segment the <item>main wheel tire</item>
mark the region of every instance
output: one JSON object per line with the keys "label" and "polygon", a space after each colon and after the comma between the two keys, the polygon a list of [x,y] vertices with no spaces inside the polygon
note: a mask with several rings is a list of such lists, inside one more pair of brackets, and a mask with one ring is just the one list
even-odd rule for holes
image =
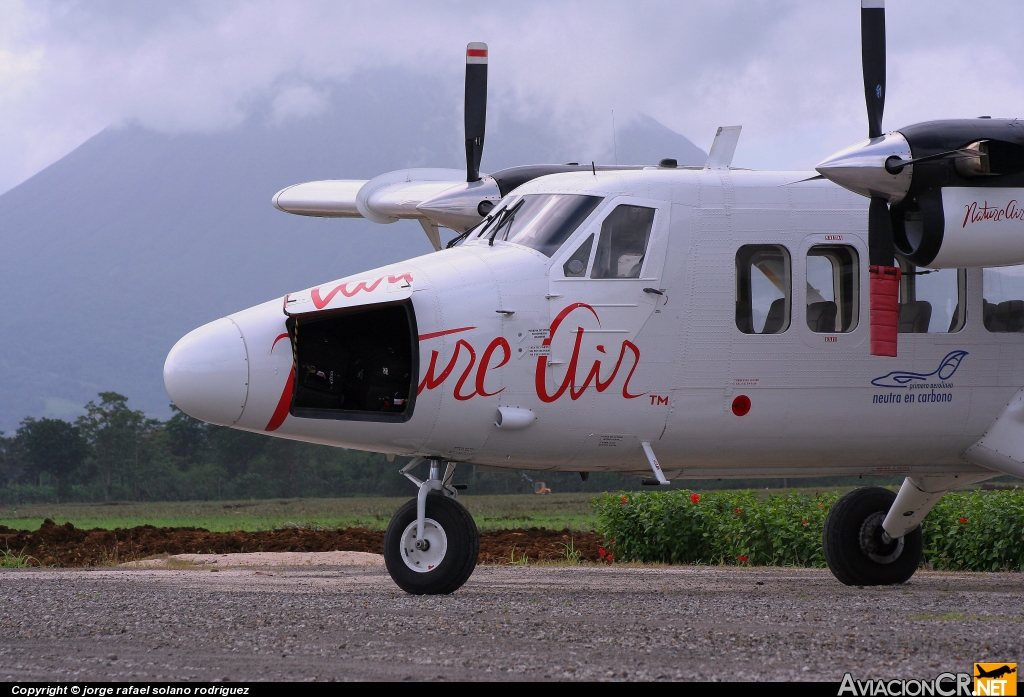
{"label": "main wheel tire", "polygon": [[887,543],[883,542],[881,524],[896,498],[896,494],[880,487],[863,487],[850,492],[833,505],[826,519],[823,534],[823,549],[826,562],[833,575],[843,584],[862,586],[902,584],[913,575],[921,561],[923,544],[920,526],[902,537]]}
{"label": "main wheel tire", "polygon": [[475,522],[465,507],[454,500],[443,495],[432,493],[426,499],[424,537],[430,544],[424,551],[416,547],[417,500],[413,499],[402,506],[396,513],[389,524],[385,537],[384,560],[389,573],[399,587],[411,594],[449,594],[461,587],[472,574],[478,560],[480,537]]}

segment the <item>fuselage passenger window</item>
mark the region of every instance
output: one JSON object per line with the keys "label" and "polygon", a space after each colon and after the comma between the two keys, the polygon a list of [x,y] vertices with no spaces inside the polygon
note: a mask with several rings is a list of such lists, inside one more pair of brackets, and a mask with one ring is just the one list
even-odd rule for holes
{"label": "fuselage passenger window", "polygon": [[983,319],[986,329],[994,333],[1024,332],[1024,265],[983,269]]}
{"label": "fuselage passenger window", "polygon": [[581,277],[585,276],[587,267],[589,262],[594,240],[594,236],[592,233],[576,250],[563,266],[563,272],[565,277]]}
{"label": "fuselage passenger window", "polygon": [[963,328],[965,322],[966,269],[921,269],[901,260],[902,275],[899,288],[900,302],[899,333],[945,333],[956,332]]}
{"label": "fuselage passenger window", "polygon": [[807,324],[811,331],[822,333],[844,333],[852,331],[857,327],[859,319],[859,258],[855,248],[841,245],[813,246],[808,252],[807,260],[806,315]]}
{"label": "fuselage passenger window", "polygon": [[652,228],[656,210],[651,208],[631,205],[619,205],[606,217],[602,225],[593,267],[591,275],[592,279],[622,279],[639,278]]}
{"label": "fuselage passenger window", "polygon": [[788,250],[780,245],[743,245],[738,251],[736,257],[736,326],[742,332],[748,334],[778,334],[787,330],[790,324],[791,310],[791,262]]}

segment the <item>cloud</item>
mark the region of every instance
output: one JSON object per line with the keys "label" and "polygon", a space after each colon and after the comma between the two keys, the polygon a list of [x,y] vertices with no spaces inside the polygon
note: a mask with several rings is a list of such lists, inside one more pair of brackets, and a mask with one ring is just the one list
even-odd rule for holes
{"label": "cloud", "polygon": [[322,114],[329,107],[329,95],[323,91],[315,89],[308,85],[298,85],[286,88],[274,97],[271,106],[271,122],[278,126],[285,125],[288,121]]}
{"label": "cloud", "polygon": [[[399,68],[451,81],[453,89],[438,98],[460,100],[463,46],[472,40],[486,40],[491,47],[490,114],[545,115],[567,140],[594,148],[608,138],[611,109],[624,118],[643,111],[707,149],[717,125],[743,124],[736,164],[760,167],[805,167],[866,134],[861,78],[858,3],[779,0],[670,3],[612,1],[423,4],[411,2],[339,3],[327,0],[146,3],[0,0],[0,192],[16,184],[108,125],[132,122],[163,132],[211,132],[236,127],[263,105],[271,104],[271,121],[283,126],[323,112],[329,87],[368,70]],[[1024,5],[1013,0],[982,0],[966,5],[955,0],[889,2],[889,78],[886,127],[943,117],[1017,114],[1024,111],[1016,29],[1024,19]],[[387,93],[366,109],[387,109]]]}

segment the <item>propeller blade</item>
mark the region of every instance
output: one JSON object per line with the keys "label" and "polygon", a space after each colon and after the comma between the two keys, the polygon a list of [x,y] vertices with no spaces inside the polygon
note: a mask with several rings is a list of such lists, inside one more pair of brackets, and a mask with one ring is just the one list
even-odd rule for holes
{"label": "propeller blade", "polygon": [[884,0],[862,0],[861,22],[862,46],[862,64],[869,129],[869,138],[882,136],[882,119],[884,107],[886,83],[886,49]]}
{"label": "propeller blade", "polygon": [[871,355],[896,357],[897,353],[897,341],[899,317],[899,281],[902,269],[894,265],[895,249],[892,222],[887,201],[885,197],[872,197],[869,208],[868,231],[870,293],[870,348]]}
{"label": "propeller blade", "polygon": [[892,224],[886,197],[871,197],[869,210],[868,233],[869,263],[873,266],[892,266],[894,261],[895,249]]}
{"label": "propeller blade", "polygon": [[479,172],[484,140],[486,120],[488,54],[487,43],[473,42],[468,44],[466,54],[466,67],[464,117],[467,165],[467,182],[472,183],[480,180]]}

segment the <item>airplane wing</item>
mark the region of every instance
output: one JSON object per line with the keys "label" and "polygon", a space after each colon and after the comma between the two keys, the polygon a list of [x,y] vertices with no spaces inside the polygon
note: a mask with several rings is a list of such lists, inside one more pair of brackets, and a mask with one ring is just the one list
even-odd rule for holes
{"label": "airplane wing", "polygon": [[287,187],[276,193],[272,200],[274,207],[284,212],[300,215],[319,217],[362,217],[355,205],[356,196],[367,180],[328,180],[302,183]]}
{"label": "airplane wing", "polygon": [[486,174],[475,182],[466,182],[464,173],[460,170],[433,168],[417,168],[389,172],[369,180],[329,180],[308,182],[287,187],[273,196],[273,204],[278,210],[299,215],[330,218],[349,218],[362,217],[379,224],[389,224],[401,219],[415,219],[421,224],[436,250],[441,248],[438,226],[447,227],[461,233],[479,222],[486,214],[480,208],[485,200],[492,206],[501,199],[502,193],[496,181]]}
{"label": "airplane wing", "polygon": [[[429,218],[417,206],[440,193],[465,184],[464,172],[458,170],[430,168],[395,170],[369,180],[329,180],[308,182],[289,186],[274,195],[272,204],[283,212],[314,217],[345,218],[363,217],[380,224],[393,223],[400,219]],[[500,195],[495,188],[494,194]]]}

